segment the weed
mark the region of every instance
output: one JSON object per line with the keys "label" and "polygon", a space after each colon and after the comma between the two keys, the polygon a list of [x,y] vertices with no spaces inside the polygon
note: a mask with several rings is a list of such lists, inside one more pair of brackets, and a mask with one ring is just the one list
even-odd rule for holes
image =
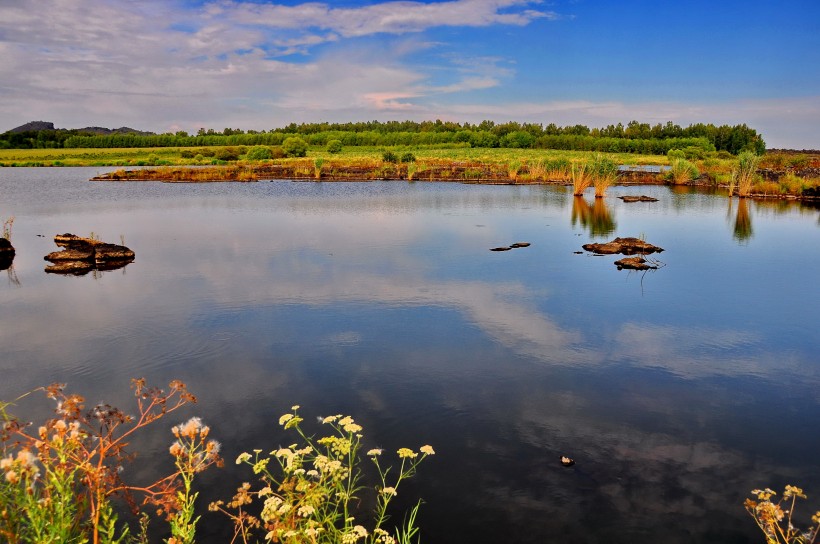
{"label": "weed", "polygon": [[802,489],[786,484],[782,497],[774,503],[773,498],[777,493],[768,488],[763,490],[757,489],[751,491],[754,498],[747,498],[743,505],[765,536],[767,544],[812,544],[817,541],[820,530],[820,511],[816,512],[811,519],[812,523],[807,530],[802,530],[793,525],[796,502],[798,498],[803,499],[807,498]]}
{"label": "weed", "polygon": [[37,428],[11,415],[8,410],[13,403],[0,403],[2,453],[0,487],[0,535],[11,542],[69,542],[118,543],[130,540],[130,528],[119,520],[111,501],[114,496],[122,496],[136,512],[140,508],[132,495],[139,493],[144,496],[143,504],[156,504],[168,517],[175,537],[194,525],[189,507],[195,498],[189,486],[193,474],[219,462],[217,442],[205,440],[209,430],[197,419],[174,431],[177,438],[170,451],[177,461],[177,471],[147,486],[136,486],[125,483],[121,477],[123,466],[132,456],[127,450],[128,443],[140,429],[196,400],[180,381],[171,382],[169,392],[145,386],[145,380],[133,380],[133,387],[137,405],[137,415],[133,417],[106,403],[86,410],[82,396],[64,393],[64,385],[56,384],[38,389],[56,402],[55,416]]}
{"label": "weed", "polygon": [[317,180],[321,179],[322,168],[323,168],[324,163],[324,159],[322,158],[316,158],[314,161],[314,175]]}
{"label": "weed", "polygon": [[[380,449],[370,449],[366,456],[378,472],[378,484],[372,488],[375,506],[369,516],[359,512],[357,507],[364,503],[361,496],[367,488],[361,485],[360,453],[363,429],[351,417],[339,415],[326,417],[321,421],[329,430],[320,438],[305,434],[301,426],[303,420],[298,412],[299,406],[294,406],[291,412],[280,417],[279,424],[298,435],[298,442],[263,455],[261,450],[240,454],[235,463],[248,465],[260,479],[259,489],[253,489],[250,483],[243,483],[230,502],[219,501],[212,503],[208,509],[226,514],[234,522],[234,541],[256,541],[255,533],[263,533],[265,541],[291,543],[353,543],[362,539],[371,544],[400,541],[405,542],[417,532],[415,522],[418,506],[412,510],[403,527],[397,528],[394,537],[383,527],[388,519],[387,510],[402,481],[412,477],[423,460],[434,452],[430,446],[422,446],[417,452],[405,447],[398,450],[399,470],[391,475],[391,467],[384,467],[380,460],[384,452]],[[252,514],[250,506],[255,500],[262,503],[255,510],[260,514]],[[363,525],[367,519],[370,525],[369,529]]]}
{"label": "weed", "polygon": [[520,161],[513,161],[507,164],[507,170],[508,178],[512,181],[516,181],[520,172],[522,165]]}

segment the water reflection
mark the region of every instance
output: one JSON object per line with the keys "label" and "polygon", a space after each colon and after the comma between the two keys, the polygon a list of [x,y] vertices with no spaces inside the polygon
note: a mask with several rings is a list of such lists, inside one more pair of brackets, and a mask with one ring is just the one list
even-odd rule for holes
{"label": "water reflection", "polygon": [[578,224],[587,229],[592,237],[606,237],[616,230],[616,224],[614,218],[603,198],[595,198],[594,202],[591,206],[582,196],[577,196],[573,198],[572,205],[571,222],[572,226]]}
{"label": "water reflection", "polygon": [[[621,206],[620,228],[651,233],[672,264],[644,293],[612,271],[611,261],[572,254],[580,243],[571,226],[579,224],[596,237],[618,229],[602,198],[591,204],[542,187],[493,187],[416,184],[266,184],[203,186],[93,185],[93,199],[75,197],[70,208],[58,213],[60,199],[33,180],[30,200],[11,199],[21,251],[14,263],[24,288],[0,287],[0,399],[58,380],[90,398],[129,407],[128,378],[144,376],[154,385],[182,378],[201,399],[192,414],[201,415],[224,445],[226,459],[256,447],[269,451],[286,440],[275,420],[293,404],[301,404],[307,416],[350,412],[365,426],[368,448],[433,443],[438,453],[399,499],[425,498],[421,516],[424,542],[550,542],[559,534],[573,542],[654,542],[661,533],[665,542],[750,541],[757,530],[740,506],[748,489],[791,483],[820,490],[820,437],[804,431],[820,419],[820,341],[814,331],[820,305],[815,285],[819,256],[804,249],[820,243],[814,216],[806,213],[756,214],[757,243],[740,245],[725,233],[725,197],[680,194],[673,205],[665,187],[647,190],[665,199],[650,206]],[[102,274],[94,282],[43,274],[42,257],[51,241],[35,236],[68,230],[126,236],[141,257],[120,274]],[[244,477],[230,462],[224,471],[204,478],[201,500],[225,499]],[[803,259],[784,283],[764,236],[775,230],[781,259]],[[229,527],[203,511],[202,541],[229,541]],[[146,469],[167,455],[167,433],[148,438]],[[521,239],[533,246],[496,255],[486,248]],[[91,191],[82,181],[63,181],[55,191]],[[707,241],[715,267],[707,271],[699,265]],[[579,463],[567,470],[557,460],[564,453]],[[776,427],[777,441],[760,433]],[[39,194],[53,200],[44,210]]]}
{"label": "water reflection", "polygon": [[[746,242],[753,237],[753,232],[752,221],[748,199],[744,198],[740,198],[737,202],[737,210],[734,215],[733,230],[733,238],[740,242]],[[728,216],[731,217],[734,200],[733,198],[729,198]]]}

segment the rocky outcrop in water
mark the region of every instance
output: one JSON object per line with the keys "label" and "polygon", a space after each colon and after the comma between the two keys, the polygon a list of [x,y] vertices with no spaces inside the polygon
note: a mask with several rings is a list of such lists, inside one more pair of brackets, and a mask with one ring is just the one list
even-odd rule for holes
{"label": "rocky outcrop in water", "polygon": [[135,253],[126,246],[106,243],[90,238],[83,238],[69,233],[55,236],[54,240],[57,245],[65,249],[45,255],[45,260],[50,261],[54,264],[45,268],[45,272],[76,275],[83,275],[94,270],[111,270],[121,268],[134,261]]}
{"label": "rocky outcrop in water", "polygon": [[15,254],[15,248],[11,244],[9,240],[3,237],[0,237],[0,270],[4,270],[8,269],[11,265],[13,261]]}
{"label": "rocky outcrop in water", "polygon": [[649,262],[645,258],[638,256],[633,257],[628,257],[615,261],[615,264],[619,270],[625,269],[636,270],[644,270],[657,269],[658,266]]}
{"label": "rocky outcrop in water", "polygon": [[638,254],[645,255],[663,251],[663,248],[650,244],[638,238],[634,238],[630,237],[624,238],[619,237],[609,242],[603,243],[590,243],[582,246],[584,250],[600,254],[615,254],[634,255]]}
{"label": "rocky outcrop in water", "polygon": [[638,202],[657,202],[659,199],[651,197],[644,195],[635,196],[633,195],[626,195],[617,197],[627,203]]}

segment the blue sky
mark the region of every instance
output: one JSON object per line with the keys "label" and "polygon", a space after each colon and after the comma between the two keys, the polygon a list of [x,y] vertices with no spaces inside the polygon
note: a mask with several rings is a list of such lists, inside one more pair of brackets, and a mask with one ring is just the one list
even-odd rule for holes
{"label": "blue sky", "polygon": [[528,0],[352,1],[330,2],[214,0],[0,0],[0,131],[34,120],[53,121],[58,127],[125,126],[158,132],[210,128],[271,129],[291,122],[426,119],[478,122],[484,119],[598,126],[627,121],[731,124],[746,123],[762,132],[770,147],[820,148],[820,3],[816,1],[660,1]]}

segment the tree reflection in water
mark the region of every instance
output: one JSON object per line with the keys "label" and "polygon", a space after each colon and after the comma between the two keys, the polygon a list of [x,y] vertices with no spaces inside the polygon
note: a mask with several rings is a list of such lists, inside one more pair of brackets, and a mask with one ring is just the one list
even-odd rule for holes
{"label": "tree reflection in water", "polygon": [[589,230],[591,237],[606,237],[615,231],[616,225],[614,218],[610,211],[607,207],[603,198],[596,198],[592,206],[581,196],[573,198],[571,221],[573,226],[580,223],[581,226]]}

